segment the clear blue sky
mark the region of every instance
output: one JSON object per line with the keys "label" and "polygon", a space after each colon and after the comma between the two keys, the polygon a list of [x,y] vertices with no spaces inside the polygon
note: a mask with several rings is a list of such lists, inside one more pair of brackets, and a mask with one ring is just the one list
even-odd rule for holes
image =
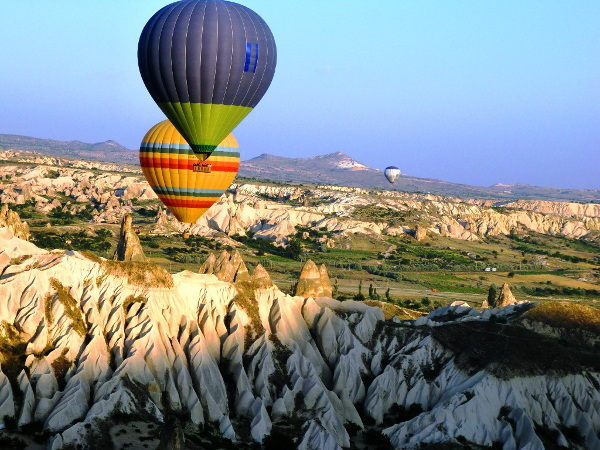
{"label": "clear blue sky", "polygon": [[[600,188],[600,1],[506,0],[501,1],[307,0],[239,0],[259,13],[269,24],[278,43],[279,60],[274,82],[258,108],[235,130],[245,160],[263,153],[297,157],[340,151],[380,170],[391,163],[409,174],[471,184],[520,183],[577,188]],[[158,0],[30,0],[26,1],[4,0],[0,33],[0,132],[55,139],[97,142],[113,139],[130,148],[137,148],[146,130],[164,118],[145,89],[137,68],[137,41],[145,22],[166,2]]]}

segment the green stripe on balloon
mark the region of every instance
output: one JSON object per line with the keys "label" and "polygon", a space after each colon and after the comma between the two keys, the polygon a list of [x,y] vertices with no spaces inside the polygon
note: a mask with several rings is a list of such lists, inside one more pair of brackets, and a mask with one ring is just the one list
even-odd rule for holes
{"label": "green stripe on balloon", "polygon": [[[229,134],[252,110],[252,108],[242,106],[194,103],[159,103],[160,108],[176,127],[196,153],[212,153]],[[192,122],[187,118],[194,118]]]}

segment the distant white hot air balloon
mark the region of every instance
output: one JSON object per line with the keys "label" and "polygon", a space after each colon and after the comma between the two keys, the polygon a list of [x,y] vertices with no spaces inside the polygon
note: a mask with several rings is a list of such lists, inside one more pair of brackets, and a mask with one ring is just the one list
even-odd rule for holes
{"label": "distant white hot air balloon", "polygon": [[388,181],[389,181],[392,185],[401,173],[400,169],[397,168],[397,167],[391,166],[385,169],[384,173]]}

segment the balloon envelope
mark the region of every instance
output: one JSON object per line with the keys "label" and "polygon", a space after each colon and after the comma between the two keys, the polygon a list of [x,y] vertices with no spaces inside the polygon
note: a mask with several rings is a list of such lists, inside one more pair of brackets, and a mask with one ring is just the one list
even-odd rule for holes
{"label": "balloon envelope", "polygon": [[218,146],[204,163],[212,165],[210,173],[195,171],[200,161],[175,127],[168,120],[155,125],[144,137],[140,150],[140,163],[145,177],[159,198],[179,221],[187,223],[194,223],[222,196],[232,183],[239,169],[240,155],[237,141],[231,134]]}
{"label": "balloon envelope", "polygon": [[397,167],[391,166],[385,169],[384,173],[386,177],[392,185],[401,173],[400,169],[397,168]]}
{"label": "balloon envelope", "polygon": [[258,14],[246,7],[232,2],[220,0],[184,0],[166,6],[154,15],[146,25],[140,37],[138,49],[138,64],[142,78],[151,96],[196,153],[210,154],[261,100],[271,83],[275,72],[277,53],[274,38],[268,26]]}

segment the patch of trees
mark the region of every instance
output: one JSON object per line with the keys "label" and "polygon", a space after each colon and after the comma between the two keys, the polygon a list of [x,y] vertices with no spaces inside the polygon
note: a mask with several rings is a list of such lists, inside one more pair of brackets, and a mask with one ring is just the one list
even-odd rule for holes
{"label": "patch of trees", "polygon": [[561,296],[584,297],[582,298],[591,297],[600,297],[600,290],[596,289],[589,289],[566,287],[530,287],[523,286],[516,288],[518,289],[526,294],[534,296]]}
{"label": "patch of trees", "polygon": [[157,210],[152,208],[141,207],[134,211],[134,212],[140,216],[144,218],[153,218],[157,216]]}
{"label": "patch of trees", "polygon": [[247,236],[232,236],[232,238],[248,247],[255,249],[258,256],[263,256],[267,253],[300,261],[304,261],[306,258],[304,249],[300,240],[296,238],[291,238],[287,246],[288,247],[280,247],[275,245],[272,241],[258,238],[259,239],[254,238],[252,233],[250,231]]}
{"label": "patch of trees", "polygon": [[53,209],[49,212],[48,216],[52,225],[67,225],[72,224],[76,222],[87,222],[93,219],[94,205],[89,205],[74,214],[69,211],[63,211],[63,207],[57,207]]}
{"label": "patch of trees", "polygon": [[[527,253],[547,256],[556,258],[565,261],[575,263],[593,263],[593,262],[585,258],[573,255],[568,255],[556,250],[553,252],[544,248],[540,248],[536,247],[545,245],[539,241],[529,237],[520,237],[511,233],[508,237],[519,244],[511,246],[513,250],[519,251],[524,255]],[[568,242],[566,246],[570,246]],[[592,247],[589,251],[593,251]]]}
{"label": "patch of trees", "polygon": [[32,232],[32,240],[38,247],[50,250],[55,249],[59,249],[81,251],[90,251],[103,254],[109,251],[112,246],[111,242],[112,238],[110,231],[103,229],[99,229],[92,232],[83,231],[67,233],[60,233],[44,231],[36,231]]}
{"label": "patch of trees", "polygon": [[378,206],[369,205],[365,206],[355,206],[353,217],[357,219],[367,220],[379,220],[396,222],[401,221],[405,221],[416,214],[412,210],[404,211],[398,211]]}
{"label": "patch of trees", "polygon": [[362,289],[363,285],[362,280],[359,282],[358,293],[354,296],[354,300],[361,301],[367,300],[364,294],[362,293]]}
{"label": "patch of trees", "polygon": [[32,200],[28,200],[23,204],[9,204],[9,208],[17,213],[21,219],[30,219],[34,217],[32,213],[35,211],[35,204]]}

